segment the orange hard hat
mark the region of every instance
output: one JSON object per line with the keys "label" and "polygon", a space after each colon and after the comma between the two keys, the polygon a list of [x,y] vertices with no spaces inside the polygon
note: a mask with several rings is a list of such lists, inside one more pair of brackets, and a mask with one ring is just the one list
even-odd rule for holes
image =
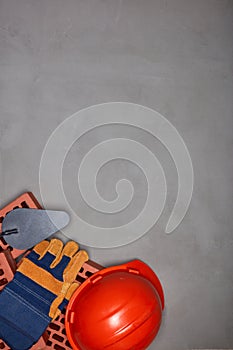
{"label": "orange hard hat", "polygon": [[126,264],[115,266],[101,270],[90,277],[75,291],[68,305],[66,313],[65,325],[68,339],[73,349],[78,350],[142,350],[146,349],[155,337],[159,329],[162,318],[162,311],[164,307],[164,296],[162,287],[158,278],[149,266],[137,259]]}

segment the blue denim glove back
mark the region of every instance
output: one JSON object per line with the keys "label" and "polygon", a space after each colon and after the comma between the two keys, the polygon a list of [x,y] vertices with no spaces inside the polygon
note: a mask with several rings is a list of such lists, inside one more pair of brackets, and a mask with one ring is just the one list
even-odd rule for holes
{"label": "blue denim glove back", "polygon": [[70,241],[63,248],[63,243],[57,239],[53,239],[49,242],[45,241],[40,242],[23,260],[15,274],[14,278],[3,290],[0,295],[0,336],[9,346],[13,350],[23,350],[30,349],[34,343],[36,343],[48,326],[50,322],[58,316],[78,286],[75,279],[84,262],[88,260],[88,254],[84,251],[78,251],[79,248],[76,242]]}

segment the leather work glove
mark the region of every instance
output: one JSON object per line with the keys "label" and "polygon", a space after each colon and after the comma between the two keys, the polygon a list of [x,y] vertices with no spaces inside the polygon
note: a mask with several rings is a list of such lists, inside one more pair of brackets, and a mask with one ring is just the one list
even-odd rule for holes
{"label": "leather work glove", "polygon": [[88,256],[86,251],[78,251],[79,247],[77,243],[70,241],[64,246],[60,240],[53,238],[50,242],[45,240],[36,245],[32,251],[25,257],[17,270],[13,280],[4,288],[0,295],[0,337],[14,350],[25,350],[30,348],[41,336],[51,321],[57,317],[79,285],[75,280],[78,273],[84,262],[88,261]]}

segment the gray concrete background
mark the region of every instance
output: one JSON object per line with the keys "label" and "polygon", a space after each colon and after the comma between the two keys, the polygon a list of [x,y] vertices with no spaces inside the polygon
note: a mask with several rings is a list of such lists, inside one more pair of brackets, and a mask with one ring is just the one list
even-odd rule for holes
{"label": "gray concrete background", "polygon": [[[163,165],[168,181],[168,200],[162,216],[150,232],[133,244],[110,250],[88,248],[91,258],[105,266],[138,257],[151,265],[161,278],[166,293],[166,308],[163,325],[155,342],[150,346],[151,350],[181,350],[195,348],[233,348],[233,232],[232,205],[233,200],[232,127],[233,97],[232,62],[233,2],[224,0],[200,0],[196,1],[174,0],[153,1],[123,0],[116,1],[42,0],[0,0],[0,177],[0,202],[1,206],[26,190],[30,190],[40,199],[38,175],[40,158],[46,142],[52,132],[64,119],[82,108],[98,103],[113,101],[124,101],[137,103],[153,108],[170,120],[184,138],[193,162],[195,179],[193,198],[188,212],[182,223],[171,236],[165,235],[164,229],[176,196],[177,186],[177,177],[174,166],[166,152],[157,141],[131,128],[117,129],[105,128],[96,135],[87,135],[87,139],[82,141],[83,150],[90,142],[94,143],[113,135],[126,135],[147,145],[158,157]],[[120,162],[104,168],[99,180],[99,189],[107,199],[114,195],[114,185],[105,187],[108,179],[115,175],[114,166],[121,168],[142,189],[128,217],[138,211],[141,197],[143,202],[145,186],[143,177],[132,164],[126,165]],[[67,167],[64,183],[67,192],[72,194],[73,187],[78,185]],[[78,163],[81,152],[73,147],[68,165]],[[82,215],[95,219],[86,209],[82,209]],[[114,217],[113,224],[119,222]]]}

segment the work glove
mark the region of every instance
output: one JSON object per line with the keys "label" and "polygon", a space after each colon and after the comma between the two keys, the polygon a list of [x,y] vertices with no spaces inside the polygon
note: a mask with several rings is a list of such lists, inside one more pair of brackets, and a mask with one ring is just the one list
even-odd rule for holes
{"label": "work glove", "polygon": [[78,273],[84,262],[88,260],[88,256],[86,251],[78,251],[79,248],[77,243],[70,241],[64,246],[60,240],[53,238],[50,242],[45,240],[36,245],[32,251],[25,257],[17,270],[13,280],[4,288],[0,295],[0,337],[9,345],[12,350],[25,350],[30,348],[40,337],[44,332],[50,322],[54,320],[60,313],[72,295],[79,285],[75,280]]}

